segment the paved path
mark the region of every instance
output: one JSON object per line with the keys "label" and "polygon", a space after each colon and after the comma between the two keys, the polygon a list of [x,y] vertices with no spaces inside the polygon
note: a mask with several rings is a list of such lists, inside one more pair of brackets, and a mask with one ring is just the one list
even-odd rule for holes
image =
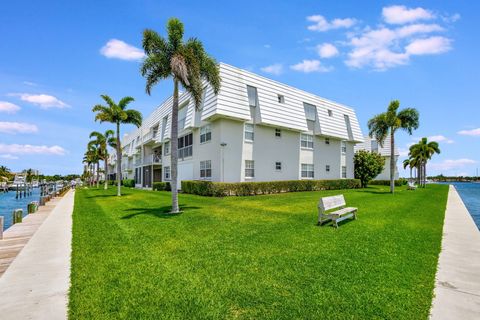
{"label": "paved path", "polygon": [[55,207],[61,198],[54,198],[44,206],[40,206],[38,211],[33,214],[29,214],[23,217],[23,222],[15,224],[10,227],[4,232],[2,241],[0,239],[0,277],[7,269],[35,233]]}
{"label": "paved path", "polygon": [[480,319],[480,233],[468,211],[454,187],[450,185],[443,232],[442,249],[439,259],[439,265],[436,276],[435,295],[431,312],[431,319],[435,320],[440,319]]}
{"label": "paved path", "polygon": [[14,319],[67,319],[67,306],[70,277],[71,235],[73,203],[74,199],[74,191],[69,191],[59,202],[0,279],[0,316],[1,320]]}

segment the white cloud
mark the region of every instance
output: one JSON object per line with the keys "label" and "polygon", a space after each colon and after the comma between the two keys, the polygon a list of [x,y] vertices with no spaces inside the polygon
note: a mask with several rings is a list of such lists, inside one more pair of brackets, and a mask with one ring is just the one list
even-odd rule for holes
{"label": "white cloud", "polygon": [[332,68],[330,67],[323,66],[319,60],[304,60],[298,64],[292,65],[289,67],[293,70],[298,71],[306,73],[317,72],[328,72],[332,70]]}
{"label": "white cloud", "polygon": [[267,49],[271,48],[271,45],[269,44],[264,44],[264,48],[268,48]]}
{"label": "white cloud", "polygon": [[439,36],[429,37],[431,38],[422,39],[418,39],[413,41],[408,45],[406,47],[406,53],[412,55],[440,54],[449,51],[451,48],[451,40],[447,38]]}
{"label": "white cloud", "polygon": [[435,15],[431,11],[424,9],[420,7],[416,8],[408,8],[402,5],[395,5],[391,6],[382,8],[382,14],[383,18],[387,23],[392,24],[402,24],[409,23],[420,20],[430,20],[435,18]]}
{"label": "white cloud", "polygon": [[31,103],[39,106],[43,109],[56,108],[64,108],[69,107],[69,105],[55,97],[50,95],[44,94],[39,94],[17,93],[10,93],[9,96],[18,96],[23,101]]}
{"label": "white cloud", "polygon": [[23,84],[30,86],[38,86],[38,84],[33,82],[27,81],[23,81]]}
{"label": "white cloud", "polygon": [[280,75],[283,71],[283,65],[278,63],[276,64],[275,64],[264,67],[261,68],[261,72],[262,70],[263,72],[275,75]]}
{"label": "white cloud", "polygon": [[27,123],[11,122],[0,122],[0,133],[14,134],[19,133],[33,133],[38,132],[38,128],[36,125]]}
{"label": "white cloud", "polygon": [[476,162],[475,160],[463,158],[464,159],[448,159],[438,163],[431,163],[427,166],[431,169],[439,171],[446,171],[454,169],[459,169],[469,165],[475,164]]}
{"label": "white cloud", "polygon": [[329,43],[324,43],[320,45],[319,45],[316,47],[318,55],[322,58],[330,58],[335,56],[339,54],[339,52],[337,48],[333,45]]}
{"label": "white cloud", "polygon": [[321,15],[313,15],[307,17],[307,21],[315,23],[308,26],[307,29],[313,31],[317,31],[321,32],[330,30],[334,29],[345,28],[349,28],[353,26],[356,22],[356,20],[352,18],[339,19],[339,18],[334,19],[329,22]]}
{"label": "white cloud", "polygon": [[40,145],[31,145],[27,144],[23,145],[17,144],[0,144],[0,153],[7,154],[34,154],[57,155],[66,155],[66,150],[61,147],[56,145],[52,146]]}
{"label": "white cloud", "polygon": [[123,41],[116,39],[111,39],[100,49],[100,53],[108,58],[114,58],[124,60],[140,60],[145,56],[144,52],[140,49],[128,44]]}
{"label": "white cloud", "polygon": [[407,148],[398,148],[400,158],[401,157],[407,157],[409,153],[409,149]]}
{"label": "white cloud", "polygon": [[15,113],[21,109],[20,107],[12,103],[4,101],[0,101],[0,112],[8,113],[9,114],[13,114]]}
{"label": "white cloud", "polygon": [[435,136],[431,136],[427,137],[428,140],[437,142],[441,142],[449,144],[455,143],[454,142],[453,140],[446,137],[442,135],[433,135]]}
{"label": "white cloud", "polygon": [[18,156],[14,156],[10,154],[2,154],[1,153],[0,158],[4,159],[15,160],[20,158]]}
{"label": "white cloud", "polygon": [[348,55],[348,59],[344,62],[349,66],[355,68],[361,68],[366,66],[370,66],[377,70],[381,71],[395,66],[408,64],[412,55],[438,54],[445,52],[451,49],[451,40],[444,37],[434,36],[429,38],[413,39],[407,44],[408,40],[415,36],[444,31],[442,27],[436,24],[412,24],[410,25],[401,27],[394,29],[383,27],[376,29],[366,29],[358,35],[351,37],[349,44],[352,48]]}
{"label": "white cloud", "polygon": [[458,132],[456,132],[460,135],[475,136],[480,136],[480,128],[475,128],[477,129],[467,130],[462,130]]}

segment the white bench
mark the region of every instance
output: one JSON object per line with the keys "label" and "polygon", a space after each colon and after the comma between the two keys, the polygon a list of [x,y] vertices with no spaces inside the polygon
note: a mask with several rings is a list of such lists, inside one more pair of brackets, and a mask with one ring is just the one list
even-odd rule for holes
{"label": "white bench", "polygon": [[[338,229],[338,222],[342,221],[346,219],[351,218],[356,219],[357,208],[353,207],[346,207],[345,199],[343,195],[333,196],[320,198],[318,205],[318,225],[321,225],[325,222],[332,220],[334,226]],[[332,211],[337,208],[339,210]]]}

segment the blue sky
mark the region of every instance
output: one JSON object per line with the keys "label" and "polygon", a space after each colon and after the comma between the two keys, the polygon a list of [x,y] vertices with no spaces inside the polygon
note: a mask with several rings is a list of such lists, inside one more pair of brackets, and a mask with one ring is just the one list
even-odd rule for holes
{"label": "blue sky", "polygon": [[[431,161],[428,173],[442,173],[451,175],[474,174],[480,160],[480,89],[480,70],[477,57],[480,47],[477,34],[480,27],[477,13],[480,5],[473,1],[425,1],[379,2],[359,5],[357,1],[293,1],[281,3],[277,1],[244,1],[240,2],[178,1],[11,1],[2,3],[0,13],[0,151],[0,163],[16,171],[29,167],[35,167],[48,174],[81,173],[81,162],[90,131],[110,129],[111,125],[94,123],[90,107],[101,102],[99,95],[105,93],[117,100],[128,94],[137,100],[130,105],[147,115],[172,92],[170,81],[158,85],[151,96],[145,94],[143,78],[139,75],[141,35],[144,28],[152,28],[163,34],[168,17],[178,17],[185,23],[186,37],[195,36],[202,40],[208,52],[218,60],[255,72],[355,108],[365,135],[367,121],[375,114],[385,110],[390,100],[399,99],[402,107],[416,107],[420,112],[421,127],[411,136],[402,132],[397,133],[398,146],[403,156],[411,143],[425,136],[439,141],[442,153]],[[124,133],[132,128],[122,127]]]}

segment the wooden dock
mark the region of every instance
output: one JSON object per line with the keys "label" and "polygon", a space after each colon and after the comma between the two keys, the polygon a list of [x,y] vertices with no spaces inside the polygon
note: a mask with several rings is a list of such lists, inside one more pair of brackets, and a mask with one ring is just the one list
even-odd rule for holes
{"label": "wooden dock", "polygon": [[6,270],[42,224],[59,201],[60,201],[61,197],[55,197],[44,206],[40,206],[38,211],[32,214],[26,215],[21,223],[14,224],[3,233],[3,240],[0,240],[0,278]]}

